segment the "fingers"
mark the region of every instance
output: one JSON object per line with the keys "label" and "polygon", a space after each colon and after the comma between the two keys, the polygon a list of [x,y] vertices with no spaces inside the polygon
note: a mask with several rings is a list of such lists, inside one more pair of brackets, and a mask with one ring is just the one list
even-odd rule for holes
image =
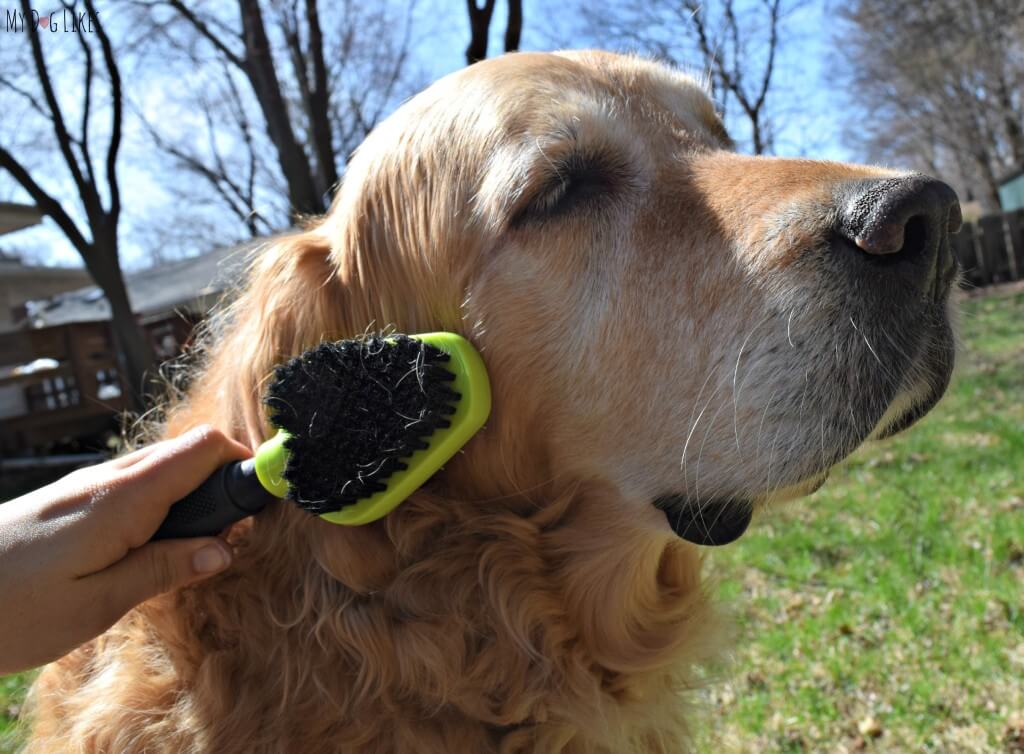
{"label": "fingers", "polygon": [[152,542],[130,552],[127,556],[108,568],[85,578],[102,608],[98,617],[100,625],[97,632],[105,630],[134,606],[161,593],[180,588],[220,572],[230,565],[232,557],[231,549],[217,537]]}
{"label": "fingers", "polygon": [[154,443],[138,448],[131,452],[108,461],[107,464],[111,469],[125,469],[137,463],[159,449],[166,443],[172,441],[167,440]]}
{"label": "fingers", "polygon": [[216,430],[204,425],[181,436],[154,446],[154,450],[126,468],[119,475],[119,496],[125,504],[107,512],[111,515],[132,521],[133,525],[127,529],[118,527],[131,535],[127,545],[135,547],[147,541],[163,519],[171,505],[196,488],[218,468],[228,462],[243,459],[251,455],[249,449]]}
{"label": "fingers", "polygon": [[[166,452],[172,446],[189,438],[193,433],[211,431],[215,433],[220,433],[207,425],[201,425],[177,437],[161,440],[138,448],[124,455],[110,460],[106,464],[109,468],[121,470],[129,468],[144,460],[155,452]],[[230,442],[241,447],[246,447],[225,437]]]}
{"label": "fingers", "polygon": [[220,466],[230,461],[243,459],[251,455],[251,451],[245,446],[233,440],[220,431],[208,425],[201,425],[178,437],[159,442],[152,446],[153,452],[141,456],[138,460],[127,467],[127,478],[153,484],[169,484],[168,491],[173,492],[175,501],[196,487]]}

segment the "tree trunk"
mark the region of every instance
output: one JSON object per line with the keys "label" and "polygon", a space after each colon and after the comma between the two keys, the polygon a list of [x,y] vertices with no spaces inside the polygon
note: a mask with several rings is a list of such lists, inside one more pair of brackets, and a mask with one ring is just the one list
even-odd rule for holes
{"label": "tree trunk", "polygon": [[124,359],[124,382],[128,388],[128,399],[133,408],[142,411],[152,404],[157,390],[157,369],[151,345],[132,312],[126,293],[123,288],[120,292],[110,291],[106,293],[111,305],[112,318],[111,325],[118,346]]}
{"label": "tree trunk", "polygon": [[1000,76],[998,82],[997,94],[1004,122],[1004,126],[1015,166],[1024,166],[1024,128],[1019,117],[1018,111],[1014,106],[1012,96],[1004,78]]}
{"label": "tree trunk", "polygon": [[295,137],[287,108],[276,73],[258,0],[239,0],[245,48],[245,72],[250,81],[268,127],[268,133],[278,152],[279,160],[288,188],[290,205],[294,213],[316,215],[326,211],[326,203],[316,190],[309,159]]}
{"label": "tree trunk", "polygon": [[505,51],[510,53],[519,49],[523,20],[522,0],[508,0],[509,6],[508,21],[505,36]]}
{"label": "tree trunk", "polygon": [[995,213],[1000,211],[1001,205],[998,190],[999,184],[988,154],[980,150],[973,155],[981,180],[982,196],[978,197],[981,202],[983,211],[987,213]]}
{"label": "tree trunk", "polygon": [[761,127],[759,111],[748,112],[752,130],[752,145],[754,155],[761,155],[764,153],[766,145],[765,145]]}
{"label": "tree trunk", "polygon": [[339,180],[333,143],[330,118],[330,91],[321,30],[316,0],[307,0],[307,23],[309,30],[309,47],[313,65],[313,87],[311,100],[308,105],[311,132],[316,158],[317,181],[321,196],[329,195]]}
{"label": "tree trunk", "polygon": [[466,54],[467,66],[487,58],[489,28],[496,0],[485,0],[482,8],[478,7],[476,0],[467,0],[468,4],[471,38]]}
{"label": "tree trunk", "polygon": [[88,271],[104,293],[111,308],[111,327],[123,360],[123,383],[127,388],[128,393],[126,397],[133,409],[141,413],[147,408],[147,403],[152,400],[156,387],[156,363],[151,345],[132,311],[123,277],[118,264],[117,244],[115,239],[107,239],[103,245],[95,244],[90,255],[83,255]]}

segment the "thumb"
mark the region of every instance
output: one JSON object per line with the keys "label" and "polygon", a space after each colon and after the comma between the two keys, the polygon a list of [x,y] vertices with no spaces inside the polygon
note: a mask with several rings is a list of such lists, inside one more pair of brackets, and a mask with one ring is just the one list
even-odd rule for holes
{"label": "thumb", "polygon": [[102,589],[108,610],[116,613],[112,618],[112,623],[134,606],[161,593],[185,586],[222,571],[230,565],[232,558],[231,549],[218,537],[175,539],[155,541],[133,550],[123,559],[92,576],[96,586]]}

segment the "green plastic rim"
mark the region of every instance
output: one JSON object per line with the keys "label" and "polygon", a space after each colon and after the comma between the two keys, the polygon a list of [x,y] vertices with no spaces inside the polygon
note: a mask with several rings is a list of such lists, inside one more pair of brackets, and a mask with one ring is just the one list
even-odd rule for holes
{"label": "green plastic rim", "polygon": [[387,481],[387,488],[339,511],[322,514],[323,518],[333,523],[353,526],[366,524],[384,517],[417,490],[460,450],[485,423],[491,411],[491,389],[486,369],[480,355],[468,340],[454,333],[437,332],[409,336],[435,347],[449,355],[451,359],[446,366],[455,376],[452,387],[461,397],[450,420],[451,427],[435,432],[429,440],[427,448],[414,452],[406,461],[408,469],[392,474]]}
{"label": "green plastic rim", "polygon": [[279,430],[274,436],[260,445],[255,454],[254,463],[256,475],[262,486],[269,492],[280,498],[287,497],[288,485],[283,476],[288,456],[288,452],[285,447],[285,442],[291,437],[285,430]]}

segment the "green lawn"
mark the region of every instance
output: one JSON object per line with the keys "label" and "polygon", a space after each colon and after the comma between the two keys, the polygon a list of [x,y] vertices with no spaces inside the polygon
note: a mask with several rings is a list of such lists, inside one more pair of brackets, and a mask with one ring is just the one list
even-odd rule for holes
{"label": "green lawn", "polygon": [[[704,752],[919,752],[1024,754],[1024,293],[967,300],[963,326],[964,347],[957,378],[943,403],[922,422],[897,438],[862,449],[818,493],[763,522],[734,545],[714,552],[710,571],[721,580],[721,594],[738,614],[741,634],[730,681],[714,684],[708,692],[708,730],[701,745]],[[13,728],[29,676],[0,678],[0,752],[12,751],[16,741]]]}
{"label": "green lawn", "polygon": [[962,331],[963,348],[957,377],[943,402],[911,431],[859,450],[817,494],[769,517],[735,545],[713,553],[710,571],[721,580],[721,592],[739,616],[741,635],[730,682],[712,688],[708,694],[713,730],[702,743],[705,752],[923,752],[1024,754],[1024,293],[967,300]]}
{"label": "green lawn", "polygon": [[20,739],[18,721],[21,703],[35,673],[34,672],[0,678],[0,752],[7,754],[17,751],[17,746]]}

